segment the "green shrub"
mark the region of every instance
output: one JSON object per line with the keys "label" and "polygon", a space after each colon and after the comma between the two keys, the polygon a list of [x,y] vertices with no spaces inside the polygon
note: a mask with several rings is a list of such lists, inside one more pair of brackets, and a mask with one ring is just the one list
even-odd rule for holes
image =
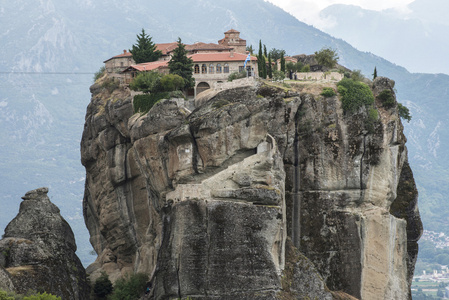
{"label": "green shrub", "polygon": [[148,280],[148,275],[140,273],[131,275],[128,279],[120,279],[115,283],[114,290],[110,298],[112,300],[130,300],[139,299],[141,295],[145,292],[145,288]]}
{"label": "green shrub", "polygon": [[162,76],[160,73],[151,71],[153,72],[140,72],[133,80],[130,84],[129,86],[131,90],[137,91],[141,91],[145,93],[156,92],[158,92],[162,89],[160,81]]}
{"label": "green shrub", "polygon": [[307,64],[302,67],[300,72],[310,72],[310,66],[311,65]]}
{"label": "green shrub", "polygon": [[365,124],[366,128],[370,134],[374,132],[374,125],[378,119],[378,111],[373,107],[369,107],[367,112],[368,116],[367,120]]}
{"label": "green shrub", "polygon": [[230,82],[236,79],[238,79],[245,78],[246,76],[246,72],[244,71],[240,72],[235,72],[231,73],[228,77],[228,81],[230,81]]}
{"label": "green shrub", "polygon": [[101,86],[107,90],[108,90],[109,93],[111,93],[120,86],[119,81],[113,78],[106,78],[108,79],[104,80]]}
{"label": "green shrub", "polygon": [[411,122],[410,121],[412,117],[411,117],[409,109],[404,105],[403,105],[400,103],[398,103],[398,113],[400,117],[401,118],[407,120],[407,122]]}
{"label": "green shrub", "polygon": [[374,102],[374,97],[372,92],[368,85],[358,81],[351,80],[351,79],[344,78],[337,84],[338,88],[338,92],[341,94],[342,105],[344,112],[353,112],[357,111],[360,107],[372,105]]}
{"label": "green shrub", "polygon": [[145,114],[158,102],[162,99],[168,99],[170,95],[170,93],[166,92],[162,92],[158,93],[144,94],[139,95],[135,95],[133,101],[134,113],[138,113],[139,112],[143,114]]}
{"label": "green shrub", "polygon": [[23,300],[61,300],[61,298],[50,294],[48,294],[45,292],[43,293],[39,293],[35,295],[27,296],[24,297]]}
{"label": "green shrub", "polygon": [[185,80],[180,76],[175,74],[169,74],[162,76],[160,79],[160,83],[162,91],[170,92],[173,91],[181,90],[181,88],[183,88],[185,84]]}
{"label": "green shrub", "polygon": [[336,93],[333,88],[328,87],[324,87],[322,92],[321,95],[325,97],[331,97],[336,95]]}
{"label": "green shrub", "polygon": [[276,70],[274,71],[273,72],[273,81],[283,81],[285,77],[285,73],[281,71]]}
{"label": "green shrub", "polygon": [[113,288],[111,281],[109,279],[108,275],[104,272],[102,272],[101,276],[95,281],[94,288],[93,290],[95,295],[100,298],[104,298],[112,292]]}
{"label": "green shrub", "polygon": [[384,89],[377,97],[377,99],[381,100],[382,106],[386,108],[391,108],[395,106],[396,102],[392,91],[388,89]]}
{"label": "green shrub", "polygon": [[0,290],[0,300],[13,300],[16,298],[9,296],[9,295],[6,291]]}
{"label": "green shrub", "polygon": [[353,70],[350,76],[351,79],[355,81],[359,81],[363,82],[366,78],[364,76],[361,72],[361,70]]}
{"label": "green shrub", "polygon": [[94,75],[94,82],[98,80],[101,76],[102,77],[105,71],[105,67],[103,65]]}

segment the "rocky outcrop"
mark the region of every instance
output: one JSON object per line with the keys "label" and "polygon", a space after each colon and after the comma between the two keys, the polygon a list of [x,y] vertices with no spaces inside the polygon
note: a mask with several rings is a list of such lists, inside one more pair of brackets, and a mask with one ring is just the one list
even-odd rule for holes
{"label": "rocky outcrop", "polygon": [[[86,169],[86,186],[84,202],[84,215],[98,259],[87,269],[93,279],[105,270],[113,281],[129,272],[145,272],[152,275],[152,298],[159,299],[192,297],[258,299],[300,299],[304,297],[332,298],[330,290],[343,291],[332,294],[367,299],[408,299],[412,268],[416,259],[417,243],[422,229],[417,208],[417,190],[402,188],[415,185],[408,164],[402,125],[395,107],[386,109],[378,102],[379,119],[367,127],[367,111],[362,109],[352,114],[344,114],[337,96],[325,98],[320,95],[323,87],[312,83],[288,89],[263,84],[219,92],[191,113],[176,100],[164,100],[158,103],[145,115],[133,114],[132,99],[126,90],[116,90],[112,94],[97,84],[92,87],[93,97],[87,109],[85,128],[81,145],[82,162]],[[389,80],[374,81],[374,94],[392,86]],[[287,237],[292,239],[288,247]]]}
{"label": "rocky outcrop", "polygon": [[19,214],[6,226],[4,237],[0,242],[0,262],[7,274],[13,284],[9,288],[24,294],[30,290],[43,291],[59,296],[65,299],[89,299],[89,288],[84,268],[75,253],[76,247],[74,236],[70,227],[60,214],[59,210],[47,197],[48,188],[40,188],[26,193],[20,206]]}

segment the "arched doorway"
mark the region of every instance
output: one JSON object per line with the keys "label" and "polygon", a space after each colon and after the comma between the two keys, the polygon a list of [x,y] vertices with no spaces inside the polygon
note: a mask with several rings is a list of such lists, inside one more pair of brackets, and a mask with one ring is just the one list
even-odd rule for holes
{"label": "arched doorway", "polygon": [[208,83],[204,82],[201,82],[197,85],[196,90],[196,95],[197,95],[206,90],[210,89],[210,85]]}

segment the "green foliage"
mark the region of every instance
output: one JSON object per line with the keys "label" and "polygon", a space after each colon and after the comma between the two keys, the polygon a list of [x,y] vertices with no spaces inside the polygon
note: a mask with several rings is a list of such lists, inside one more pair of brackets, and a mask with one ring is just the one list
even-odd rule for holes
{"label": "green foliage", "polygon": [[373,74],[373,80],[377,78],[377,69],[375,66]]}
{"label": "green foliage", "polygon": [[368,117],[366,121],[365,126],[369,133],[374,133],[374,127],[375,123],[378,119],[378,112],[374,107],[370,106],[368,109]]}
{"label": "green foliage", "polygon": [[271,55],[269,52],[268,57],[267,73],[267,76],[271,79],[273,77],[272,62]]}
{"label": "green foliage", "polygon": [[145,292],[145,288],[148,280],[148,275],[140,273],[131,275],[128,279],[120,279],[116,282],[114,287],[114,291],[110,298],[112,300],[132,300],[139,299],[141,295]]}
{"label": "green foliage", "polygon": [[311,65],[307,64],[305,65],[301,68],[300,72],[310,72],[310,66]]}
{"label": "green foliage", "polygon": [[281,52],[280,65],[280,70],[285,73],[286,69],[285,63],[284,52]]}
{"label": "green foliage", "polygon": [[170,93],[166,92],[154,92],[156,93],[147,94],[135,95],[133,101],[134,113],[136,113],[140,112],[141,114],[145,114],[158,102],[162,99],[166,99],[170,98]]}
{"label": "green foliage", "polygon": [[264,73],[263,62],[264,64],[263,55],[263,50],[261,40],[259,40],[259,48],[257,57],[258,69],[259,77],[264,79],[267,77],[265,76],[264,78]]}
{"label": "green foliage", "polygon": [[181,40],[181,38],[178,38],[177,47],[173,52],[171,59],[168,63],[170,74],[178,75],[184,79],[184,84],[183,89],[194,87],[195,83],[195,79],[193,77],[193,60],[187,56],[187,52],[184,45]]}
{"label": "green foliage", "polygon": [[160,80],[160,84],[163,91],[167,91],[167,92],[179,90],[185,85],[185,81],[184,80],[181,76],[174,74],[168,74],[163,76],[162,76]]}
{"label": "green foliage", "polygon": [[146,62],[150,62],[158,60],[162,55],[161,51],[156,49],[156,45],[152,41],[151,37],[145,33],[144,29],[142,29],[142,33],[139,35],[137,35],[137,44],[133,45],[131,50],[129,50],[132,55],[134,60],[137,64]]}
{"label": "green foliage", "polygon": [[0,291],[0,300],[61,300],[61,297],[56,296],[45,292],[43,293],[38,293],[31,291],[30,291],[25,295],[17,294],[13,292],[8,292],[1,290]]}
{"label": "green foliage", "polygon": [[15,298],[8,295],[8,293],[6,291],[0,290],[0,300],[15,300]]}
{"label": "green foliage", "polygon": [[27,296],[24,297],[23,300],[61,300],[61,298],[50,294],[48,294],[45,292],[43,293],[39,293],[35,295]]}
{"label": "green foliage", "polygon": [[280,56],[285,56],[285,50],[273,48],[274,49],[271,49],[269,53],[273,61],[277,63],[277,59],[278,60],[282,57]]}
{"label": "green foliage", "polygon": [[105,71],[105,66],[102,66],[94,75],[94,82],[95,82],[100,78],[102,77]]}
{"label": "green foliage", "polygon": [[329,87],[324,87],[322,92],[321,95],[325,97],[331,97],[336,95],[336,93],[334,89]]}
{"label": "green foliage", "polygon": [[396,104],[396,103],[393,92],[389,89],[385,89],[380,93],[379,94],[376,98],[380,100],[382,104],[383,107],[387,108],[391,108],[395,106]]}
{"label": "green foliage", "polygon": [[320,65],[330,68],[333,68],[337,63],[339,58],[335,50],[331,48],[323,48],[319,51],[315,52],[315,58]]}
{"label": "green foliage", "polygon": [[129,86],[131,90],[137,91],[141,91],[145,93],[170,92],[182,89],[185,85],[185,81],[181,76],[174,74],[169,74],[163,75],[157,72],[152,71],[150,72],[142,72],[137,75],[135,79],[131,82]]}
{"label": "green foliage", "polygon": [[285,77],[285,73],[281,71],[275,70],[273,73],[273,81],[283,81]]}
{"label": "green foliage", "polygon": [[248,46],[246,47],[246,51],[249,51],[252,56],[254,54],[254,50],[255,50],[251,44],[250,46]]}
{"label": "green foliage", "polygon": [[351,79],[355,81],[359,81],[362,82],[366,79],[365,78],[361,72],[361,70],[353,70],[350,76]]}
{"label": "green foliage", "polygon": [[342,105],[344,112],[353,112],[357,111],[360,107],[372,105],[374,102],[374,97],[372,92],[368,85],[364,83],[345,78],[337,84],[338,88],[338,92],[341,94]]}
{"label": "green foliage", "polygon": [[240,72],[235,72],[231,73],[228,77],[228,81],[230,81],[230,82],[236,79],[238,79],[245,78],[246,76],[246,72],[244,71]]}
{"label": "green foliage", "polygon": [[115,89],[119,88],[120,84],[119,81],[113,78],[108,78],[104,80],[101,86],[106,89],[109,93],[112,93]]}
{"label": "green foliage", "polygon": [[403,105],[400,103],[398,103],[398,113],[401,118],[408,121],[406,122],[410,122],[410,121],[412,117],[411,117],[409,109],[404,105]]}
{"label": "green foliage", "polygon": [[152,71],[150,72],[140,72],[129,85],[130,89],[136,91],[141,91],[145,93],[155,92],[159,92],[161,89],[161,79],[162,75],[161,74],[157,72]]}
{"label": "green foliage", "polygon": [[112,292],[113,288],[111,281],[110,281],[108,276],[104,271],[99,278],[95,281],[93,290],[95,295],[100,298],[104,298]]}

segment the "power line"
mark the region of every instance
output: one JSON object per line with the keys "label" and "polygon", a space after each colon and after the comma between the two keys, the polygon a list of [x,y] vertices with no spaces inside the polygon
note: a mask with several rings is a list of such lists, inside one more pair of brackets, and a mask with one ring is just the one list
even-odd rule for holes
{"label": "power line", "polygon": [[45,75],[92,75],[96,73],[94,72],[20,72],[10,71],[6,72],[4,71],[0,71],[0,74],[17,74],[40,75],[44,74]]}

